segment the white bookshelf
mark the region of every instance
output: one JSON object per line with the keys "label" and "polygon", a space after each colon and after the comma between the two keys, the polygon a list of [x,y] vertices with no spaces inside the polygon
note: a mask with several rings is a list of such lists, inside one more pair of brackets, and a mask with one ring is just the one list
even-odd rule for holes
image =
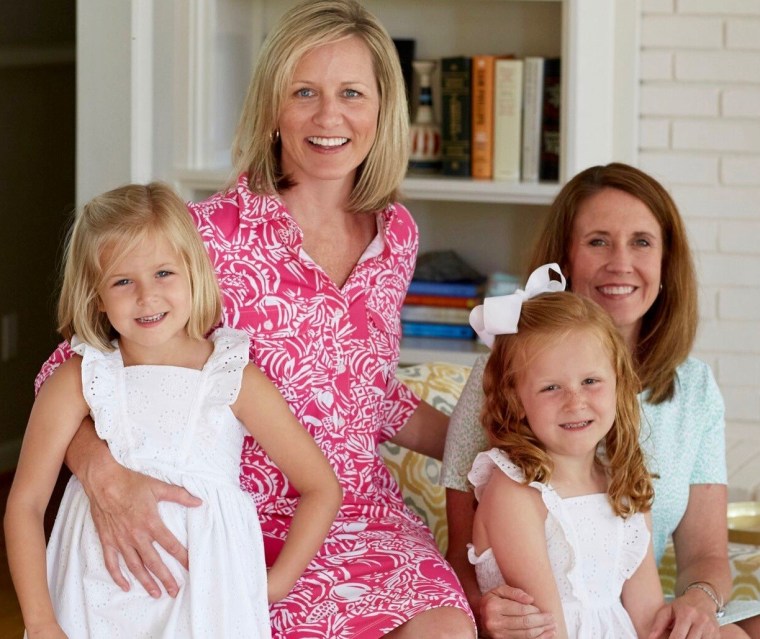
{"label": "white bookshelf", "polygon": [[[219,188],[228,179],[229,146],[258,48],[273,23],[298,0],[128,0],[78,0],[80,58],[78,65],[79,83],[86,88],[103,76],[129,78],[100,93],[98,103],[87,102],[87,121],[98,123],[98,135],[79,133],[78,202],[115,184],[154,177],[172,180],[187,198],[197,199]],[[640,0],[362,0],[379,17],[393,37],[415,39],[418,59],[491,52],[562,57],[561,181],[590,165],[614,161],[635,162],[637,143],[637,73]],[[421,230],[421,250],[453,248],[480,270],[522,271],[522,259],[560,185],[516,184],[410,174],[403,184],[402,193]],[[453,340],[403,341],[402,362],[440,360],[472,363],[479,353],[475,343],[457,343]],[[102,163],[98,151],[105,145],[120,162]],[[124,19],[108,21],[110,32],[102,34],[103,18],[108,15],[121,15]]]}

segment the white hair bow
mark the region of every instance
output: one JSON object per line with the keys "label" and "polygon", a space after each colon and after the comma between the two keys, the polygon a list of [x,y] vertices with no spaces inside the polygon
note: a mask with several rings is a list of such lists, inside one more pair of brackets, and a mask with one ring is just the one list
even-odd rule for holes
{"label": "white hair bow", "polygon": [[[556,292],[565,290],[566,281],[557,263],[550,263],[542,266],[533,271],[526,284],[525,290],[517,289],[514,294],[484,298],[484,304],[475,307],[471,312],[469,318],[470,324],[477,334],[486,345],[491,349],[496,335],[517,333],[517,328],[523,301],[537,296],[543,293]],[[552,274],[559,277],[559,280],[551,278]]]}

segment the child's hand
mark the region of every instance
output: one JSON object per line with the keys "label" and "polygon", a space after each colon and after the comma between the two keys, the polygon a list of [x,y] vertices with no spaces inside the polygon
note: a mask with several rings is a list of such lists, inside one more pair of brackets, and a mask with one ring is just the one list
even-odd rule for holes
{"label": "child's hand", "polygon": [[53,621],[48,623],[35,626],[31,626],[27,627],[26,632],[28,639],[69,639],[57,622]]}
{"label": "child's hand", "polygon": [[289,593],[292,588],[293,584],[282,578],[281,571],[278,571],[276,567],[274,567],[268,571],[267,578],[267,586],[268,602],[270,605],[284,598]]}

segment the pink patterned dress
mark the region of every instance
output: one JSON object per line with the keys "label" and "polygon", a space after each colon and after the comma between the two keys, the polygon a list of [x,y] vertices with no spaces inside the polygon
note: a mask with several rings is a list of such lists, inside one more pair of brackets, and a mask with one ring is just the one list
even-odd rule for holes
{"label": "pink patterned dress", "polygon": [[[420,401],[395,378],[400,338],[400,310],[414,266],[417,248],[417,228],[406,208],[396,203],[378,214],[378,238],[371,244],[341,289],[302,251],[302,232],[279,199],[253,194],[242,177],[236,188],[189,207],[215,267],[224,296],[226,325],[247,331],[251,338],[250,358],[275,382],[295,414],[327,456],[344,489],[344,501],[326,542],[287,598],[270,607],[273,637],[293,639],[368,639],[380,637],[421,612],[448,605],[471,613],[454,572],[440,554],[428,529],[404,504],[398,488],[378,452],[378,444],[396,435]],[[297,493],[253,439],[246,437],[241,460],[241,486],[252,495],[259,511],[269,565],[282,547],[297,501]],[[60,362],[63,353],[59,348],[42,371]]]}

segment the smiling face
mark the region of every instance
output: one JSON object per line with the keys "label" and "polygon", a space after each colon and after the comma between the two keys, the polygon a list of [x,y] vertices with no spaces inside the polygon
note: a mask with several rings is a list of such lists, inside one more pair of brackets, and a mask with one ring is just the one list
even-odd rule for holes
{"label": "smiling face", "polygon": [[535,436],[540,440],[551,458],[569,457],[593,460],[598,444],[613,426],[616,408],[616,376],[609,352],[595,333],[587,329],[576,329],[559,339],[537,341],[524,354],[526,365],[518,374],[516,388],[526,419]]}
{"label": "smiling face", "polygon": [[647,206],[634,196],[614,188],[605,188],[582,202],[575,217],[569,252],[569,275],[573,291],[597,302],[609,313],[629,348],[633,351],[638,339],[643,317],[652,306],[659,292],[663,251],[662,231],[658,222]]}
{"label": "smiling face", "polygon": [[[109,275],[99,289],[99,310],[106,314],[111,324],[119,334],[122,351],[147,362],[179,348],[189,339],[186,328],[192,308],[192,296],[190,279],[181,257],[164,237],[148,237],[133,250],[122,257],[111,267]],[[106,250],[103,256],[103,263],[109,264],[112,251]]]}
{"label": "smiling face", "polygon": [[281,166],[284,173],[292,177],[297,184],[306,184],[311,181],[342,180],[353,186],[356,169],[364,161],[375,139],[379,110],[379,92],[370,51],[360,38],[354,36],[333,43],[321,45],[303,56],[296,67],[278,122],[282,147]]}

